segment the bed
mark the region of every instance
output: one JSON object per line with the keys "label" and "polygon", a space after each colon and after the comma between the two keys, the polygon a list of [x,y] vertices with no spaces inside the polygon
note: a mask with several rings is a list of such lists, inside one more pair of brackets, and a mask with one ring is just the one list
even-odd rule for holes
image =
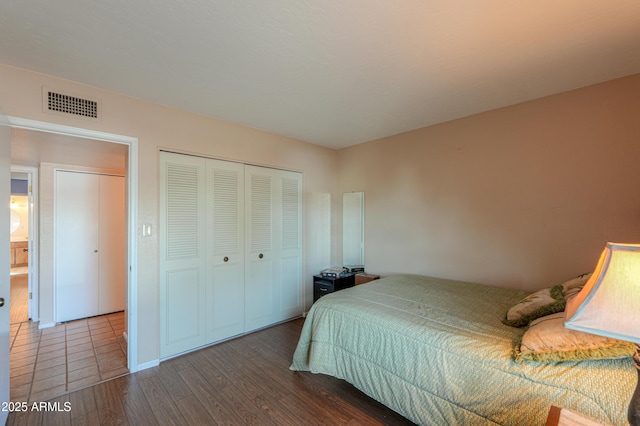
{"label": "bed", "polygon": [[326,374],[345,380],[371,397],[418,424],[433,425],[544,425],[551,405],[567,408],[612,425],[625,425],[627,408],[636,383],[637,374],[630,358],[554,363],[517,363],[512,358],[513,348],[519,341],[525,329],[506,326],[502,322],[506,311],[528,294],[521,291],[412,275],[401,275],[374,281],[324,296],[313,305],[305,321],[293,359],[292,370]]}

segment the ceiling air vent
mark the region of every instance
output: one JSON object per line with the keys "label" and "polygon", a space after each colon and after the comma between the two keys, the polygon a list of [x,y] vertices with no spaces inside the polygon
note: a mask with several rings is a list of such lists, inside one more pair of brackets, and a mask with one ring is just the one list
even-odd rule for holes
{"label": "ceiling air vent", "polygon": [[99,103],[95,100],[83,98],[66,94],[59,93],[44,89],[43,98],[45,110],[47,112],[66,114],[92,119],[98,118]]}

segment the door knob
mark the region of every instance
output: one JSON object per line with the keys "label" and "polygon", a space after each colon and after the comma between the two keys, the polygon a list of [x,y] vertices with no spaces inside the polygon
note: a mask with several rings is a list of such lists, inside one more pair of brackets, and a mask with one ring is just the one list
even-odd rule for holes
{"label": "door knob", "polygon": [[259,257],[261,260],[264,256],[261,252],[258,257]]}
{"label": "door knob", "polygon": [[5,299],[4,298],[0,298],[0,307],[3,307],[5,302]]}
{"label": "door knob", "polygon": [[226,255],[223,259],[224,262],[228,262],[229,259]]}

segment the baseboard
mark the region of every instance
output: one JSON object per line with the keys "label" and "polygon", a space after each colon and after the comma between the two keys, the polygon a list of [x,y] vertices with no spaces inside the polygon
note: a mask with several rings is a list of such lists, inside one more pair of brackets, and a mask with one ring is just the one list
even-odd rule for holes
{"label": "baseboard", "polygon": [[57,324],[55,323],[48,323],[44,324],[40,324],[38,325],[38,329],[42,329],[54,327]]}
{"label": "baseboard", "polygon": [[150,368],[156,367],[160,364],[159,360],[153,360],[145,363],[139,364],[138,365],[137,371],[141,371]]}

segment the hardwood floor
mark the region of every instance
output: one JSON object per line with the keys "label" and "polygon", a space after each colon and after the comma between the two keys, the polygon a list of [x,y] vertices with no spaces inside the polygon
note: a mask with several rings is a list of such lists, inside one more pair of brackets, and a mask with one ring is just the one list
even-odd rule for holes
{"label": "hardwood floor", "polygon": [[67,394],[49,401],[49,408],[61,408],[58,412],[36,410],[10,414],[7,425],[42,425],[120,424],[127,425],[214,425],[218,424],[239,425],[325,425],[329,424],[370,425],[411,425],[409,421],[363,394],[345,382],[328,376],[289,371],[289,367],[303,322],[298,319],[163,362],[159,366]]}

